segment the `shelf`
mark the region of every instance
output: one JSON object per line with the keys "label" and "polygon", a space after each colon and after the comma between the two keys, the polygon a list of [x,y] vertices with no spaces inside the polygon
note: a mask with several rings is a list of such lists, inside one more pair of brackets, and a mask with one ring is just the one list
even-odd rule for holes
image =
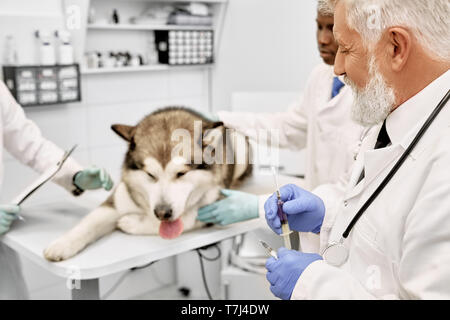
{"label": "shelf", "polygon": [[162,71],[175,69],[190,68],[211,68],[212,66],[211,64],[195,65],[186,65],[172,66],[160,64],[161,65],[154,65],[135,67],[125,67],[103,68],[84,68],[81,70],[81,74],[84,75],[98,74],[113,73],[136,72],[155,71]]}
{"label": "shelf", "polygon": [[183,25],[160,25],[130,24],[116,24],[118,25],[110,24],[88,24],[88,29],[95,30],[213,30],[213,26]]}

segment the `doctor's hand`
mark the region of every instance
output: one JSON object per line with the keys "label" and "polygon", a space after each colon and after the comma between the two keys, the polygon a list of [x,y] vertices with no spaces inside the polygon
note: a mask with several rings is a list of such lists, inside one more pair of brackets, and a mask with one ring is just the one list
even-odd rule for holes
{"label": "doctor's hand", "polygon": [[18,214],[20,211],[20,207],[16,205],[0,205],[0,235],[2,235],[6,233],[10,228],[10,227],[14,220],[18,219]]}
{"label": "doctor's hand", "polygon": [[105,169],[102,169],[94,167],[90,167],[90,168],[80,171],[76,173],[73,179],[75,185],[79,188],[83,190],[89,190],[98,189],[102,188],[108,191],[112,189],[113,185],[113,181]]}
{"label": "doctor's hand", "polygon": [[307,253],[303,253],[293,250],[289,250],[282,247],[277,251],[278,259],[272,257],[267,260],[266,265],[267,272],[266,277],[270,284],[271,284],[270,289],[275,296],[284,300],[288,300],[290,299],[295,286],[299,278],[305,269],[313,262],[318,260],[322,260],[321,256],[317,254]]}
{"label": "doctor's hand", "polygon": [[224,225],[251,219],[259,217],[258,210],[258,196],[234,190],[222,189],[221,192],[226,198],[206,206],[199,209],[197,219],[203,222]]}
{"label": "doctor's hand", "polygon": [[[281,199],[284,203],[282,208],[287,217],[290,228],[293,230],[301,232],[310,232],[319,233],[325,214],[325,206],[322,200],[317,196],[293,184],[289,184],[280,188]],[[277,195],[273,194],[266,201],[264,205],[266,221],[273,231],[281,235],[281,222],[277,214],[278,208],[278,202]]]}

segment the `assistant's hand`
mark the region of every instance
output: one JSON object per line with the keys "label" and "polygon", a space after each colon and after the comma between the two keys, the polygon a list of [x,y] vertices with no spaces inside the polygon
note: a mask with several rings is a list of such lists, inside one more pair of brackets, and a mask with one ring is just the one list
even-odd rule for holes
{"label": "assistant's hand", "polygon": [[89,190],[98,189],[102,188],[108,191],[112,189],[113,185],[113,181],[105,169],[93,167],[80,171],[74,175],[74,184],[83,190]]}
{"label": "assistant's hand", "polygon": [[220,192],[227,197],[226,198],[206,206],[199,209],[197,219],[203,222],[224,225],[251,219],[259,217],[258,210],[258,196],[238,191],[224,189]]}
{"label": "assistant's hand", "polygon": [[284,300],[290,300],[294,288],[299,278],[305,269],[313,262],[318,260],[322,260],[321,256],[317,254],[307,253],[303,253],[293,250],[289,250],[282,247],[277,251],[278,259],[272,257],[267,260],[266,265],[267,272],[266,277],[270,284],[271,284],[270,289],[275,296]]}
{"label": "assistant's hand", "polygon": [[[284,202],[283,207],[283,211],[287,216],[289,225],[292,230],[303,232],[310,232],[319,233],[321,228],[325,213],[325,207],[323,201],[317,196],[293,184],[289,184],[280,188],[281,200]],[[281,235],[281,222],[277,214],[278,208],[278,200],[275,193],[266,200],[264,205],[266,221],[273,231]]]}
{"label": "assistant's hand", "polygon": [[0,235],[2,235],[6,233],[10,228],[10,227],[14,220],[18,219],[18,214],[20,211],[20,207],[16,205],[0,205]]}

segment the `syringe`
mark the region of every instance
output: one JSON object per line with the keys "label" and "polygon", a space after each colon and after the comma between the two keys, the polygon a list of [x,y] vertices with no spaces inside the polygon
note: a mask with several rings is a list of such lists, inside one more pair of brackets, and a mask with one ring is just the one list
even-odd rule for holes
{"label": "syringe", "polygon": [[279,218],[281,222],[281,226],[282,232],[281,236],[283,237],[284,244],[286,248],[290,250],[291,248],[290,234],[293,232],[290,230],[287,218],[287,215],[284,213],[282,208],[284,203],[281,199],[281,194],[280,194],[278,182],[276,170],[274,166],[272,166],[272,170],[274,177],[276,186],[277,200],[278,211],[277,212]]}

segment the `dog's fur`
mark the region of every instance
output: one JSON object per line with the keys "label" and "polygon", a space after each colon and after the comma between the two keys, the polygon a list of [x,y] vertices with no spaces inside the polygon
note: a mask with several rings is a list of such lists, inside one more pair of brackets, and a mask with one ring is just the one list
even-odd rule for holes
{"label": "dog's fur", "polygon": [[[157,235],[162,220],[172,221],[180,218],[184,226],[184,231],[200,227],[206,225],[196,220],[198,209],[219,199],[220,189],[234,187],[251,173],[249,142],[244,138],[244,144],[236,144],[238,134],[234,131],[230,134],[221,122],[212,122],[192,110],[175,107],[158,110],[147,116],[137,126],[113,125],[112,129],[130,144],[123,164],[121,181],[103,204],[83,218],[79,224],[54,242],[44,251],[44,255],[48,260],[55,261],[65,260],[75,255],[88,245],[117,228],[129,234],[144,235]],[[188,155],[173,157],[173,152],[180,141],[173,141],[173,131],[180,128],[193,137],[189,147],[192,152]],[[221,152],[229,158],[230,153],[233,161],[223,161],[223,164],[207,161],[203,157],[194,161],[196,146],[203,153],[213,146],[213,150],[209,150],[212,157]],[[203,144],[199,136],[195,136],[194,121],[202,121],[201,133],[203,140]],[[246,160],[237,162],[237,158],[242,159],[242,151]],[[209,145],[204,143],[209,140]]]}

